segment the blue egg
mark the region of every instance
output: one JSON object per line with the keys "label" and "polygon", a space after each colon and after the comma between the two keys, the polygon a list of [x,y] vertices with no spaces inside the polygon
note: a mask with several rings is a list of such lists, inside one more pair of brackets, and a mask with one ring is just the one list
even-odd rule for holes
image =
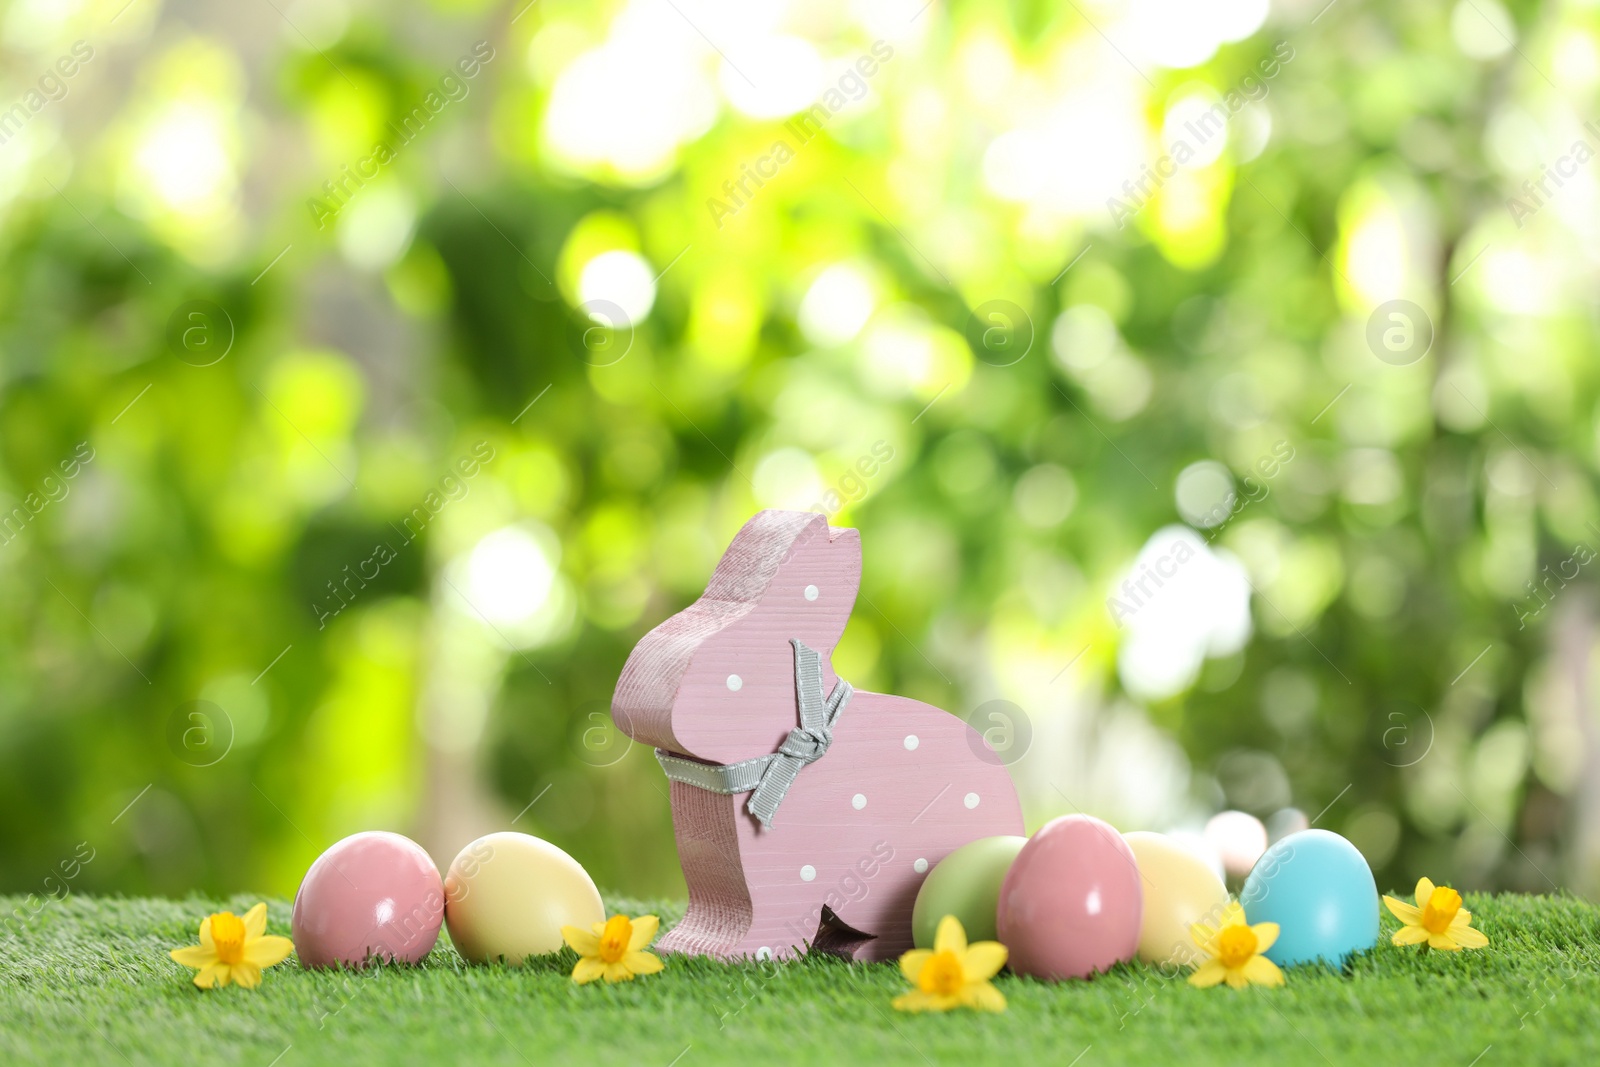
{"label": "blue egg", "polygon": [[1282,967],[1321,959],[1339,967],[1351,954],[1373,948],[1379,936],[1379,897],[1372,872],[1362,854],[1345,838],[1326,830],[1310,829],[1289,835],[1272,845],[1253,866],[1239,898],[1250,923],[1272,922],[1279,924],[1279,939],[1263,954]]}

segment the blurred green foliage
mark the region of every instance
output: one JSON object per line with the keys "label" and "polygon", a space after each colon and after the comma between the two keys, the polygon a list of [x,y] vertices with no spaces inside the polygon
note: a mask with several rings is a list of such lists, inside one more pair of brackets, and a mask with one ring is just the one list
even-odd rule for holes
{"label": "blurred green foliage", "polygon": [[[16,517],[0,543],[0,890],[26,892],[82,839],[98,850],[79,887],[130,892],[290,892],[321,847],[359,828],[412,832],[445,864],[470,835],[508,826],[554,839],[606,886],[637,894],[682,891],[658,768],[609,729],[605,703],[638,636],[695,597],[732,533],[761,506],[823,507],[864,533],[864,595],[835,659],[844,677],[962,713],[1002,697],[1028,717],[1032,746],[1012,765],[1031,823],[1079,807],[1129,828],[1195,826],[1215,810],[1300,808],[1360,843],[1387,885],[1429,875],[1484,888],[1598,884],[1600,739],[1587,669],[1595,643],[1590,574],[1547,580],[1594,532],[1596,173],[1581,169],[1519,224],[1506,205],[1582,132],[1600,86],[1600,26],[1586,5],[1469,3],[1517,46],[1497,46],[1459,5],[1274,4],[1266,25],[1183,60],[1158,61],[1255,4],[1200,5],[1187,22],[1152,4],[825,4],[754,14],[719,5],[430,3],[116,9],[97,1],[60,15],[13,3],[4,17],[7,92],[20,94],[79,38],[96,56],[0,148],[0,507]],[[1165,683],[1143,680],[1108,604],[1151,536],[1185,517],[1179,474],[1208,459],[1231,469],[1237,516],[1204,535],[1249,577],[1250,639],[1182,665],[1215,621],[1206,605],[1151,631],[1177,657]],[[1191,116],[1242,86],[1249,101],[1193,166],[1139,187]],[[1375,308],[1413,300],[1434,339],[1414,362],[1381,359],[1367,339]],[[418,106],[433,117],[363,182],[344,178]],[[785,123],[832,87],[847,101],[802,145]],[[745,176],[782,139],[796,150],[759,182]],[[842,81],[877,41],[893,50],[871,75]],[[470,78],[456,64],[483,40],[494,55]],[[1257,463],[1284,442],[1294,457],[1268,478]]]}

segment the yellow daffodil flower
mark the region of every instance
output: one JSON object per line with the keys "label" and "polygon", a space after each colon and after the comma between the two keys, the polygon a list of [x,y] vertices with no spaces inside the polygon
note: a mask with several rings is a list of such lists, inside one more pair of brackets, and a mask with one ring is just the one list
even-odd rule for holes
{"label": "yellow daffodil flower", "polygon": [[635,976],[653,974],[663,970],[664,964],[658,956],[642,950],[655,938],[659,924],[658,916],[648,915],[631,920],[623,915],[614,915],[604,923],[594,923],[592,934],[573,926],[563,926],[560,931],[566,943],[581,956],[572,973],[573,982],[584,984],[603,977],[609,983],[632,980]]}
{"label": "yellow daffodil flower", "polygon": [[999,1013],[1007,1008],[1005,997],[990,981],[1005,964],[1009,951],[997,941],[982,941],[969,946],[961,922],[954,915],[945,915],[937,926],[934,949],[913,949],[903,954],[899,961],[903,975],[917,988],[893,1000],[894,1009],[911,1012],[945,1011],[962,1006]]}
{"label": "yellow daffodil flower", "polygon": [[265,934],[267,919],[265,903],[258,903],[241,918],[229,912],[214,913],[202,920],[199,929],[199,945],[170,950],[170,957],[181,965],[199,969],[193,980],[199,988],[222,988],[233,982],[251,990],[260,984],[262,970],[283,961],[294,948],[290,938]]}
{"label": "yellow daffodil flower", "polygon": [[1277,923],[1246,924],[1245,911],[1237,901],[1227,903],[1222,914],[1220,926],[1215,929],[1205,924],[1193,924],[1190,933],[1196,945],[1211,958],[1199,964],[1188,980],[1193,986],[1204,988],[1224,982],[1231,988],[1243,988],[1251,983],[1268,986],[1281,986],[1286,979],[1278,966],[1261,954],[1275,942],[1280,931]]}
{"label": "yellow daffodil flower", "polygon": [[1485,934],[1471,927],[1471,913],[1461,908],[1462,898],[1458,892],[1448,887],[1437,887],[1425,876],[1417,883],[1413,905],[1386,895],[1383,899],[1390,912],[1404,924],[1391,938],[1394,945],[1407,945],[1426,942],[1432,949],[1452,951],[1485,947],[1489,942]]}

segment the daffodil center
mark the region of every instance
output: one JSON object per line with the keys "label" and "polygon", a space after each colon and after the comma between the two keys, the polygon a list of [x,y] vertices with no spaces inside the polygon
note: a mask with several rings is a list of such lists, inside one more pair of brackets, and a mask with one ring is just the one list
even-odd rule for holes
{"label": "daffodil center", "polygon": [[1449,929],[1459,910],[1463,900],[1457,891],[1447,887],[1437,887],[1431,893],[1423,909],[1422,924],[1431,934],[1442,934]]}
{"label": "daffodil center", "polygon": [[960,991],[966,981],[961,959],[951,950],[936,951],[925,964],[918,977],[918,987],[925,993],[943,996],[952,996]]}
{"label": "daffodil center", "polygon": [[210,931],[218,961],[228,965],[235,965],[241,962],[246,934],[244,923],[240,918],[229,912],[215,913],[210,918]]}
{"label": "daffodil center", "polygon": [[616,915],[608,919],[600,936],[599,956],[605,963],[615,963],[621,960],[628,950],[632,937],[632,922],[624,915]]}
{"label": "daffodil center", "polygon": [[1241,967],[1256,955],[1259,942],[1255,932],[1247,925],[1233,925],[1222,928],[1217,939],[1217,958],[1226,968],[1235,969]]}

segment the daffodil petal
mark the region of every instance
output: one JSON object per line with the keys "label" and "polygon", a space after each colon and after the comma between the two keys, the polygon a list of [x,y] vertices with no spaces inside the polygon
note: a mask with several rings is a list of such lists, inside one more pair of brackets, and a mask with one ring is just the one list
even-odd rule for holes
{"label": "daffodil petal", "polygon": [[962,1001],[958,995],[948,995],[932,994],[917,990],[896,999],[896,1003],[905,1002],[908,1006],[900,1009],[912,1011],[946,1011],[962,1006]]}
{"label": "daffodil petal", "polygon": [[960,998],[965,1005],[980,1011],[1003,1012],[1006,1008],[1006,1002],[1003,994],[991,983],[987,981],[969,983],[961,989]]}
{"label": "daffodil petal", "polygon": [[1458,928],[1470,926],[1472,919],[1472,912],[1460,908],[1452,919],[1450,926],[1452,931]]}
{"label": "daffodil petal", "polygon": [[1488,946],[1489,940],[1485,934],[1478,930],[1468,926],[1449,930],[1449,936],[1453,937],[1458,946],[1465,949],[1474,949]]}
{"label": "daffodil petal", "polygon": [[230,980],[230,970],[229,965],[218,962],[213,962],[201,969],[194,977],[193,981],[195,985],[201,988],[218,988],[226,986]]}
{"label": "daffodil petal", "polygon": [[967,948],[967,939],[960,921],[953,915],[946,915],[941,919],[936,931],[935,944],[935,951],[939,952],[948,951],[952,952],[959,958],[964,958]]}
{"label": "daffodil petal", "polygon": [[571,977],[574,982],[581,985],[601,978],[605,972],[605,964],[595,956],[587,956],[578,960]]}
{"label": "daffodil petal", "polygon": [[231,968],[233,980],[242,987],[252,989],[258,987],[261,981],[262,973],[260,967],[248,962],[242,961]]}
{"label": "daffodil petal", "polygon": [[1264,922],[1249,927],[1257,938],[1257,953],[1264,953],[1275,943],[1279,936],[1280,930],[1278,923]]}
{"label": "daffodil petal", "polygon": [[1233,989],[1241,989],[1246,987],[1250,984],[1248,979],[1242,969],[1236,970],[1227,970],[1225,976],[1226,984]]}
{"label": "daffodil petal", "polygon": [[185,966],[195,968],[203,968],[209,964],[217,962],[216,952],[199,945],[174,949],[169,952],[172,959]]}
{"label": "daffodil petal", "polygon": [[1190,926],[1191,937],[1197,947],[1209,952],[1211,942],[1218,932],[1212,927],[1203,923],[1197,923]]}
{"label": "daffodil petal", "polygon": [[1223,981],[1227,974],[1227,970],[1218,960],[1206,960],[1187,978],[1190,984],[1199,988],[1207,988],[1215,985]]}
{"label": "daffodil petal", "polygon": [[1431,880],[1426,877],[1421,877],[1417,884],[1414,896],[1414,900],[1419,908],[1424,905],[1433,892],[1435,887]]}
{"label": "daffodil petal", "polygon": [[1285,982],[1285,977],[1281,969],[1274,963],[1263,956],[1257,955],[1248,960],[1240,970],[1242,974],[1249,982],[1266,986],[1282,986]]}
{"label": "daffodil petal", "polygon": [[930,1010],[937,1010],[933,1006],[934,998],[920,990],[916,990],[894,998],[892,1005],[896,1010],[908,1012],[920,1012]]}
{"label": "daffodil petal", "polygon": [[632,934],[628,946],[629,951],[638,951],[644,949],[655,937],[659,927],[659,917],[652,915],[645,915],[632,920]]}
{"label": "daffodil petal", "polygon": [[1420,943],[1428,940],[1429,936],[1428,931],[1419,925],[1407,925],[1396,931],[1391,940],[1392,944],[1402,946]]}
{"label": "daffodil petal", "polygon": [[969,945],[963,963],[963,969],[968,982],[985,982],[997,974],[1004,965],[1008,957],[1008,951],[1004,945],[994,941],[983,941]]}
{"label": "daffodil petal", "polygon": [[251,907],[242,918],[245,930],[246,941],[259,938],[265,934],[267,923],[267,907],[263,901]]}
{"label": "daffodil petal", "polygon": [[281,963],[294,949],[292,941],[288,938],[276,935],[265,935],[246,942],[242,955],[243,961],[259,968],[265,968]]}
{"label": "daffodil petal", "polygon": [[1449,933],[1441,934],[1430,934],[1428,936],[1429,947],[1441,951],[1457,951],[1461,948],[1452,938]]}
{"label": "daffodil petal", "polygon": [[585,957],[598,956],[599,952],[599,939],[596,935],[584,931],[574,926],[567,925],[561,927],[561,933],[565,943],[580,955]]}
{"label": "daffodil petal", "polygon": [[914,985],[918,982],[922,969],[934,954],[932,950],[926,949],[913,949],[904,953],[900,958],[899,963],[903,976]]}
{"label": "daffodil petal", "polygon": [[634,974],[624,962],[620,961],[604,964],[605,972],[604,971],[605,980],[609,983],[613,983],[633,980]]}
{"label": "daffodil petal", "polygon": [[1409,926],[1418,925],[1421,921],[1421,912],[1419,908],[1390,896],[1384,895],[1383,901],[1388,910],[1399,920]]}
{"label": "daffodil petal", "polygon": [[605,926],[605,922],[598,922],[593,924],[592,925],[592,932],[598,937],[604,934]]}
{"label": "daffodil petal", "polygon": [[214,950],[214,940],[211,934],[211,918],[208,914],[201,922],[198,935],[200,945],[209,950]]}
{"label": "daffodil petal", "polygon": [[1236,925],[1247,925],[1245,909],[1237,900],[1230,900],[1224,907],[1221,917],[1219,928]]}
{"label": "daffodil petal", "polygon": [[664,963],[659,957],[652,953],[644,951],[628,951],[621,960],[635,975],[645,975],[657,973],[664,969]]}

